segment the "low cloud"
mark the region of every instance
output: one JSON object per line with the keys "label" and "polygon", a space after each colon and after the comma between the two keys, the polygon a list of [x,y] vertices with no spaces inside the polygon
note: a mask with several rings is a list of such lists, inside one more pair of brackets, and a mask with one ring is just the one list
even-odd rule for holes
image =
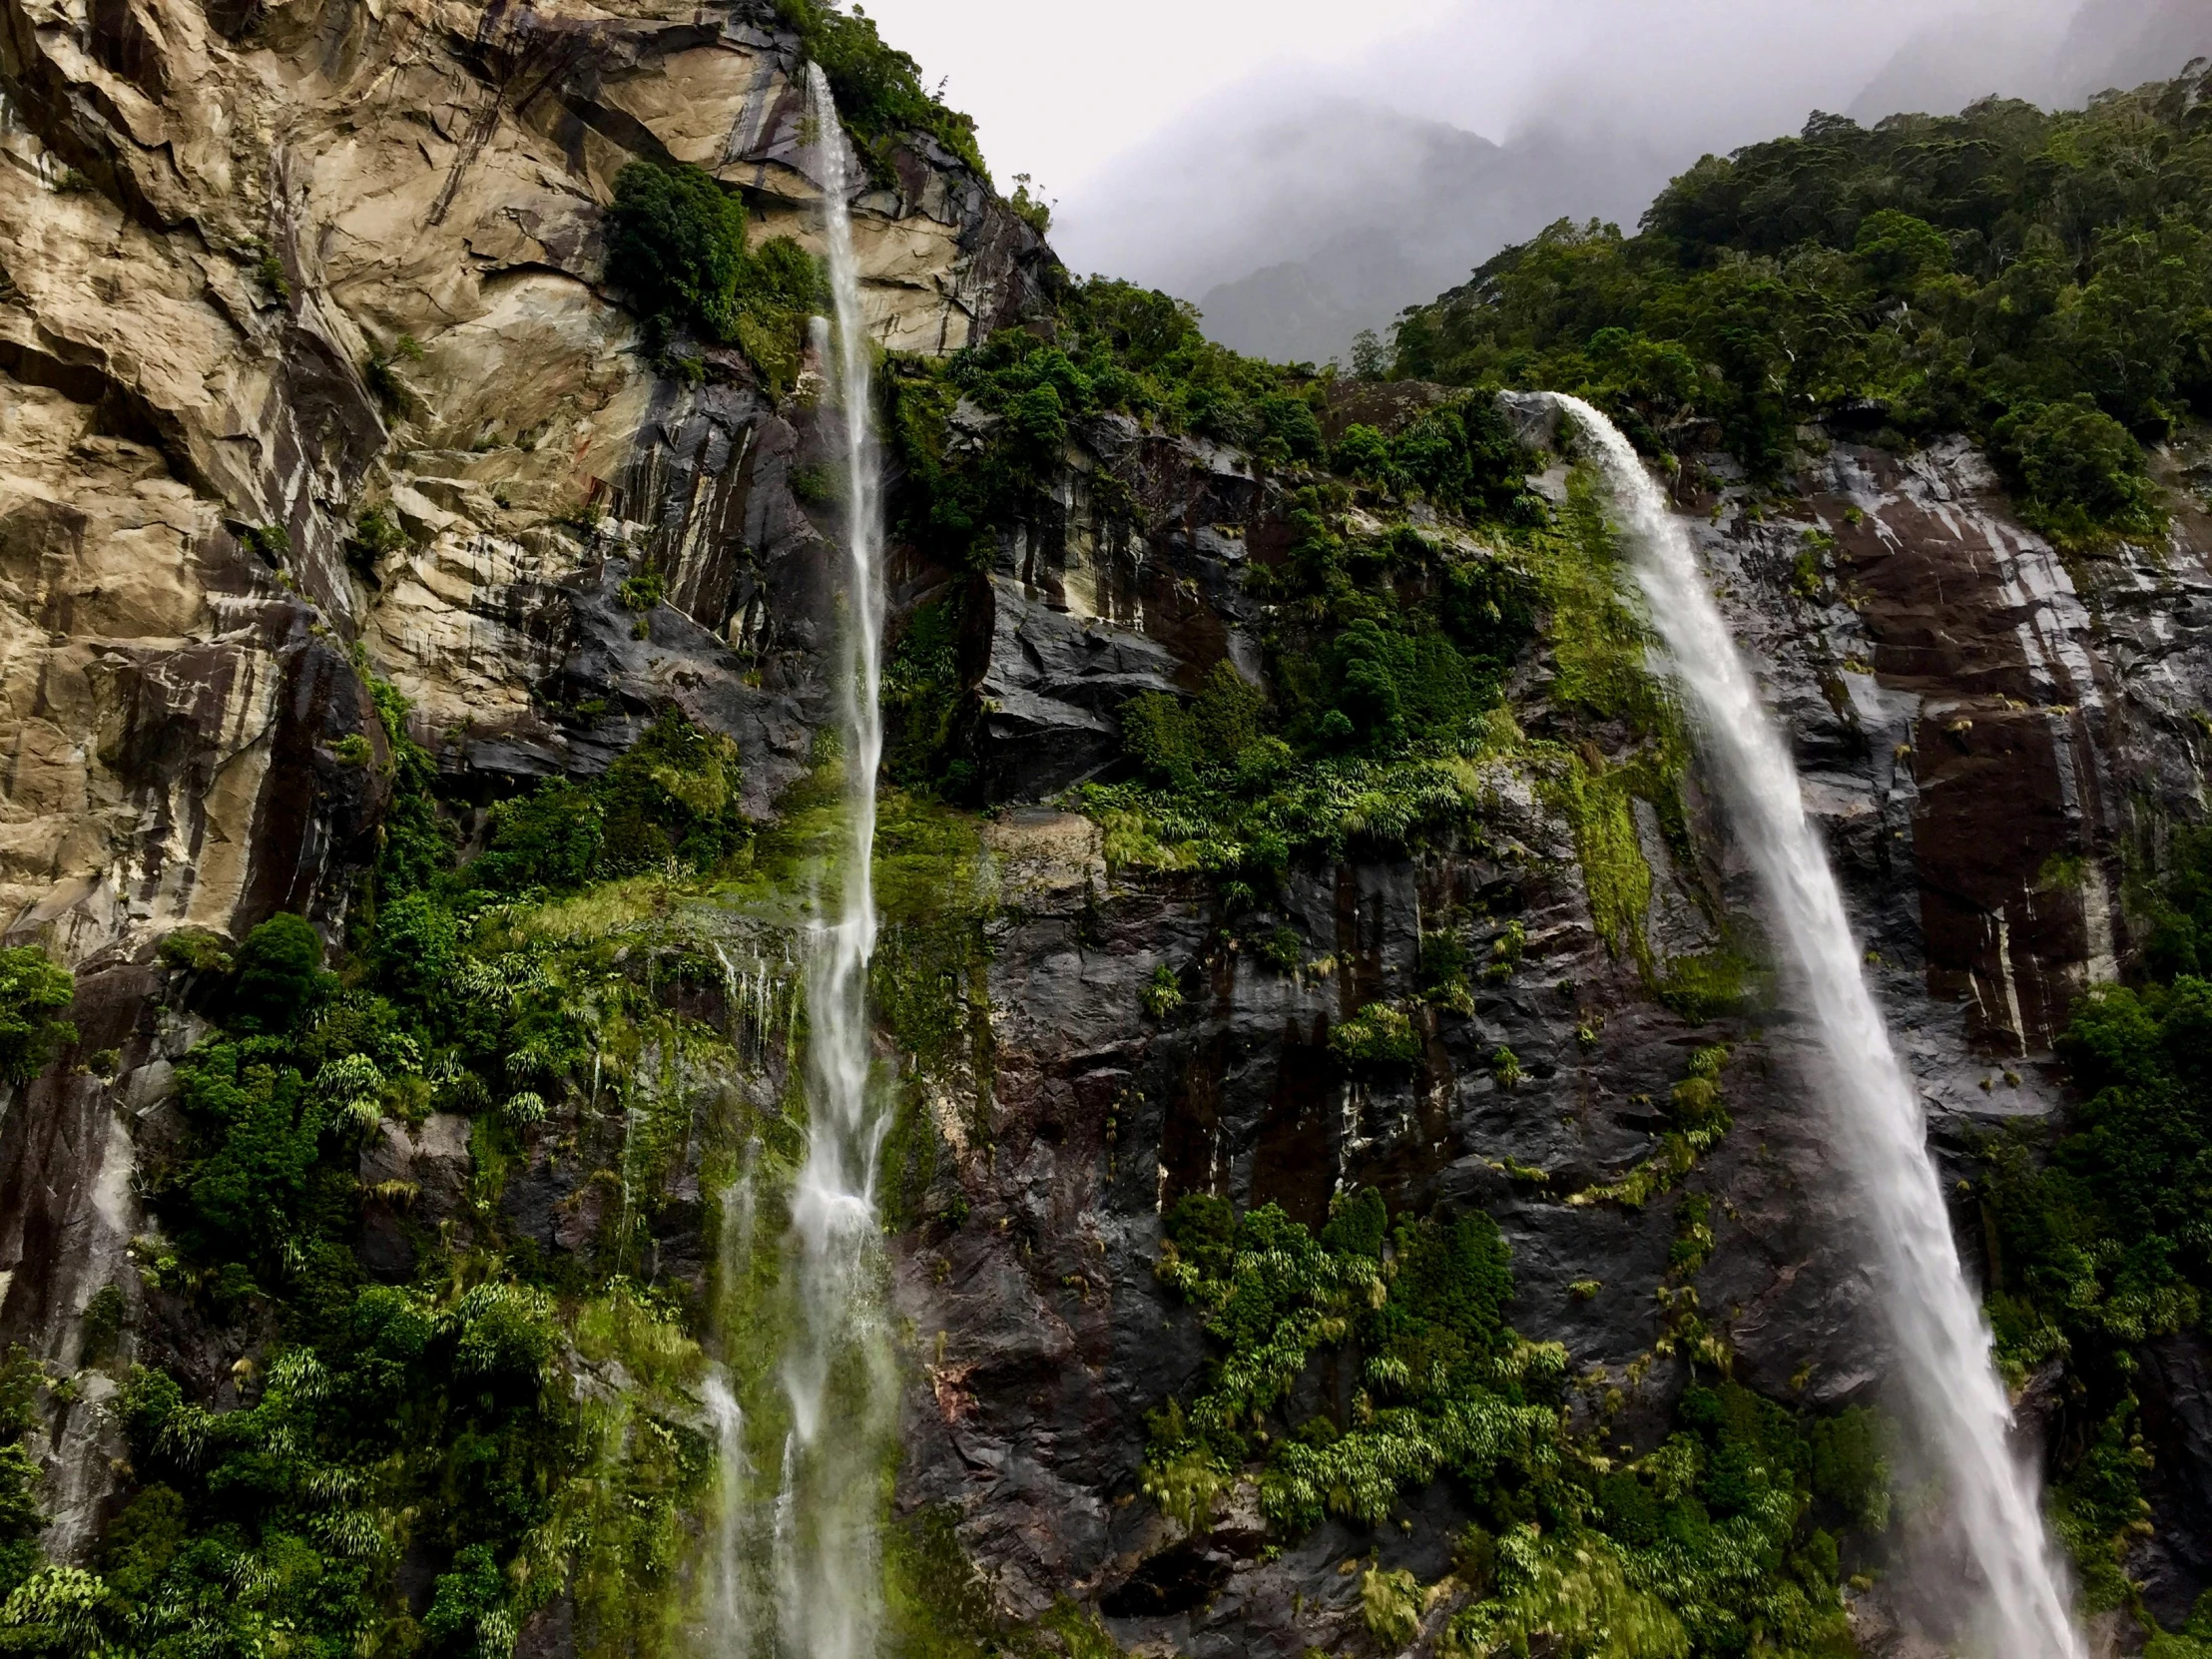
{"label": "low cloud", "polygon": [[2191,55],[2212,51],[2212,14],[2196,0],[1689,0],[1658,8],[1638,0],[1463,0],[1447,20],[1330,70],[1279,70],[1214,98],[1120,158],[1060,204],[1055,244],[1074,269],[1132,276],[1201,302],[1216,338],[1273,356],[1322,359],[1348,351],[1352,335],[1460,280],[1479,260],[1561,216],[1632,222],[1660,187],[1699,156],[1797,130],[1816,107],[1874,120],[1899,109],[1954,110],[1989,93],[2073,103],[2102,88],[2177,73]]}

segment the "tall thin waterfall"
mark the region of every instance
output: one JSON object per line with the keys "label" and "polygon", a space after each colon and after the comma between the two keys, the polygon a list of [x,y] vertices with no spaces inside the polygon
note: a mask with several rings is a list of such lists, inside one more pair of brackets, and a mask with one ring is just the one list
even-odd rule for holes
{"label": "tall thin waterfall", "polygon": [[1626,439],[1602,414],[1576,398],[1555,399],[1587,431],[1614,494],[1620,520],[1636,555],[1636,574],[1772,913],[1773,933],[1826,1061],[1820,1083],[1837,1152],[1864,1208],[1868,1246],[1881,1273],[1909,1399],[1942,1463],[1948,1493],[1980,1576],[1975,1632],[2000,1659],[2080,1659],[2085,1650],[2069,1614],[2063,1574],[2039,1515],[2037,1477],[2008,1448],[2009,1403],[1991,1362],[1991,1337],[1963,1275],[1926,1142],[1925,1115],[1862,972],[1861,959],[1825,849],[1804,809],[1796,770],[1709,591],[1689,535]]}
{"label": "tall thin waterfall", "polygon": [[881,724],[878,703],[882,613],[880,463],[872,419],[870,347],[861,311],[848,209],[847,149],[827,79],[813,66],[809,94],[832,289],[835,411],[844,467],[845,608],[836,678],[848,815],[833,919],[824,921],[807,969],[809,1150],[792,1199],[794,1323],[781,1374],[792,1416],[774,1530],[780,1655],[806,1659],[863,1659],[874,1652],[880,1620],[878,1521],[895,1396],[874,1193],[879,1148],[886,1122],[869,1088],[871,1053],[865,985],[877,927],[871,880]]}

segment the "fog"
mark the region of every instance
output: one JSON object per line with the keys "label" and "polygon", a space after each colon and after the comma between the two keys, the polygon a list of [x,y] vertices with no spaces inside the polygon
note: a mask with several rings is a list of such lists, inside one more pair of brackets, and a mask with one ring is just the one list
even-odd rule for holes
{"label": "fog", "polygon": [[1216,338],[1272,357],[1322,359],[1347,352],[1354,334],[1458,281],[1482,259],[1562,216],[1632,223],[1659,188],[1700,156],[1799,129],[1816,107],[1874,120],[1900,109],[1951,111],[1992,92],[2051,104],[2178,71],[2193,54],[2212,53],[2212,5],[2205,0],[1457,0],[1377,39],[1377,21],[1408,16],[1385,5],[1369,14],[1369,38],[1307,37],[1316,20],[1288,6],[1245,36],[1244,61],[1206,64],[1159,119],[1126,122],[1122,146],[1095,145],[1097,161],[1058,191],[1053,243],[1072,269],[1133,277],[1198,301]]}

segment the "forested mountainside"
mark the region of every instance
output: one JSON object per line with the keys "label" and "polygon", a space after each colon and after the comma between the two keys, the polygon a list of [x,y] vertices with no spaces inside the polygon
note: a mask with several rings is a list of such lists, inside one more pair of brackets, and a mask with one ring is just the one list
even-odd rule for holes
{"label": "forested mountainside", "polygon": [[[2013,182],[2001,213],[1910,196],[1916,127],[1826,128],[1836,217],[1783,225],[1805,192],[1755,193],[1767,150],[1699,169],[1660,205],[1705,230],[1548,236],[1400,329],[1401,379],[1353,381],[1236,357],[1169,297],[1060,271],[1027,196],[995,193],[970,133],[864,19],[799,0],[680,9],[103,3],[83,18],[9,0],[0,9],[0,542],[8,947],[0,962],[0,1646],[23,1653],[644,1655],[763,1651],[710,1594],[788,1431],[779,1301],[807,1123],[805,961],[847,799],[834,705],[841,499],[813,312],[825,302],[806,66],[825,70],[863,174],[851,204],[892,486],[874,1080],[891,1107],[877,1187],[901,1421],[882,1474],[881,1645],[892,1654],[1908,1654],[1945,1633],[1948,1544],[1913,1438],[1886,1408],[1884,1339],[1743,872],[1629,596],[1601,488],[1532,387],[1587,390],[1673,466],[1678,499],[1792,734],[1886,1003],[1921,1084],[2099,1648],[2183,1659],[2209,1643],[2212,1350],[2199,1332],[2207,898],[2204,362],[2201,78],[2058,118],[1983,108],[1928,151]],[[2165,342],[2138,404],[2069,344],[2117,315]],[[1815,301],[1831,305],[1826,379],[1784,374]],[[2023,267],[2064,278],[2007,334],[2001,288]]]}
{"label": "forested mountainside", "polygon": [[1395,328],[1397,372],[1457,384],[1538,385],[1579,392],[1598,402],[1656,455],[1723,446],[1760,477],[1790,461],[1798,425],[1812,418],[1904,448],[1954,431],[1983,442],[2036,530],[2075,546],[2115,531],[2155,536],[2163,517],[2145,482],[2141,447],[2212,411],[2212,112],[2194,75],[2055,114],[1992,98],[1954,117],[1900,116],[1871,128],[1816,112],[1801,135],[1703,161],[1660,195],[1631,239],[1612,226],[1562,224],[1484,264],[1468,284],[1404,315]]}

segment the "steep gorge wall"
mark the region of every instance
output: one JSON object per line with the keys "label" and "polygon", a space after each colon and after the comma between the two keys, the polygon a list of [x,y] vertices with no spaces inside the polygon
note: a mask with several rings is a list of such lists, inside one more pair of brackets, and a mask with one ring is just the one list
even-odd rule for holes
{"label": "steep gorge wall", "polygon": [[[1366,1640],[1356,1562],[1443,1574],[1456,1501],[1444,1482],[1404,1506],[1407,1530],[1330,1523],[1277,1552],[1248,1495],[1195,1544],[1134,1492],[1153,1402],[1189,1392],[1207,1354],[1190,1314],[1153,1276],[1159,1212],[1185,1191],[1278,1205],[1318,1227],[1332,1193],[1375,1184],[1397,1206],[1484,1209],[1512,1244],[1518,1331],[1566,1344],[1584,1417],[1639,1451],[1654,1442],[1692,1347],[1668,1302],[1675,1205],[1570,1202],[1651,1156],[1667,1091],[1699,1045],[1733,1043],[1725,1090],[1735,1126],[1683,1186],[1710,1197],[1715,1243],[1691,1304],[1744,1382],[1810,1406],[1880,1397],[1886,1340],[1849,1195],[1836,1182],[1797,1038],[1773,1016],[1699,1025],[1668,1011],[1634,958],[1610,949],[1594,923],[1572,828],[1527,780],[1496,779],[1480,846],[1413,858],[1361,859],[1290,879],[1276,906],[1323,969],[1291,975],[1265,963],[1201,878],[1107,873],[1097,831],[1070,816],[1011,815],[994,834],[1041,875],[994,944],[992,1118],[958,1168],[975,1216],[948,1238],[926,1228],[909,1243],[901,1306],[934,1346],[903,1492],[961,1513],[960,1532],[1013,1608],[1035,1616],[1072,1583],[1122,1615],[1111,1628],[1146,1652],[1283,1653]],[[2171,825],[2201,814],[2201,715],[2212,662],[2197,611],[2211,542],[2185,498],[2169,545],[2066,559],[2016,522],[1983,458],[1960,443],[1903,456],[1821,436],[1784,505],[1708,454],[1681,497],[1732,620],[1791,731],[1811,803],[1842,869],[1870,964],[1953,1175],[1984,1133],[2058,1108],[2064,1087],[2049,1050],[2073,995],[2112,978],[2137,946],[2121,894]],[[1325,1037],[1368,1001],[1413,990],[1420,933],[1454,903],[1474,910],[1474,953],[1517,922],[1528,941],[1509,980],[1478,987],[1471,1015],[1425,1014],[1422,1062],[1397,1084],[1346,1076]],[[1685,866],[1654,823],[1640,828],[1653,884],[1644,924],[1659,963],[1757,936],[1747,869],[1691,779],[1697,855]],[[2188,1336],[2157,1348],[2162,1386],[2184,1405],[2161,1419],[2162,1512],[2129,1563],[2161,1616],[2177,1623],[2205,1581],[2189,1517],[2202,1513],[2201,1356]],[[1144,588],[1215,594],[1222,633],[1193,650],[1188,624],[1131,617],[1187,685],[1251,617],[1231,571],[1284,537],[1261,488],[1212,523],[1153,540]],[[1047,606],[1095,579],[1087,539],[1067,537],[1069,571],[1010,548],[993,580]],[[1147,976],[1165,962],[1198,988],[1185,1010],[1133,1030]],[[1115,688],[1138,643],[1084,620],[1100,681]],[[1523,726],[1552,722],[1540,660],[1511,689]],[[2079,1433],[2031,1386],[2023,1434]],[[1898,1615],[1886,1596],[1862,1598],[1861,1634],[1878,1647]],[[1979,1259],[1982,1222],[1969,1207],[1954,1217],[1968,1257]],[[1010,684],[1038,658],[1005,650],[990,672]],[[1007,730],[1008,769],[1034,756],[1030,731]],[[1576,739],[1605,752],[1626,735],[1584,728]],[[1502,1046],[1524,1071],[1510,1086],[1493,1073]]]}
{"label": "steep gorge wall", "polygon": [[[825,701],[820,664],[831,613],[824,528],[789,481],[819,450],[810,389],[768,386],[744,355],[716,348],[694,381],[667,379],[601,277],[601,207],[627,161],[694,161],[742,192],[762,235],[813,236],[798,42],[766,4],[692,8],[99,5],[8,7],[0,23],[0,746],[8,756],[0,888],[10,938],[39,940],[79,973],[78,1045],[0,1111],[0,1341],[69,1362],[76,1317],[147,1222],[132,1194],[133,1133],[159,1133],[171,1064],[206,1026],[160,1001],[179,981],[153,959],[156,941],[184,923],[236,938],[276,910],[303,911],[337,942],[355,880],[374,856],[390,762],[360,664],[394,683],[462,799],[496,796],[537,775],[598,772],[669,706],[742,744],[749,807],[760,816],[805,765]],[[942,147],[920,138],[890,148],[855,217],[871,326],[894,348],[941,353],[1024,312],[1050,269],[1039,239]],[[56,1455],[56,1548],[81,1549],[104,1481],[74,1441]],[[669,599],[641,623],[615,593],[641,561],[665,571]],[[354,525],[373,506],[404,533],[402,546],[361,548]]]}
{"label": "steep gorge wall", "polygon": [[[694,160],[745,191],[761,233],[808,234],[795,46],[765,7],[618,16],[564,8],[27,7],[9,2],[0,65],[8,112],[0,142],[0,616],[10,937],[42,937],[79,970],[78,1045],[0,1108],[0,1339],[74,1371],[84,1307],[150,1225],[131,1189],[137,1150],[162,1138],[172,1065],[206,1027],[153,944],[183,922],[238,936],[275,909],[304,910],[335,939],[384,807],[384,738],[350,647],[403,692],[458,804],[604,766],[668,706],[739,742],[748,810],[764,820],[811,763],[833,607],[823,510],[792,483],[820,454],[805,387],[780,398],[737,352],[712,352],[701,384],[660,376],[601,283],[598,205],[628,158]],[[1652,1155],[1662,1102],[1698,1047],[1729,1039],[1731,1132],[1686,1181],[1714,1201],[1696,1325],[1771,1396],[1829,1405],[1878,1391],[1881,1331],[1783,1020],[1687,1021],[1594,917],[1572,824],[1510,768],[1485,778],[1479,842],[1298,871],[1268,905],[1308,943],[1298,972],[1262,964],[1204,878],[1109,865],[1099,828],[1043,802],[1116,758],[1115,710],[1137,691],[1195,687],[1220,660],[1260,674],[1250,567],[1281,561],[1291,540],[1284,487],[1244,454],[1109,415],[1078,431],[1048,506],[1000,537],[989,569],[955,573],[898,552],[899,608],[959,587],[979,775],[1001,812],[980,826],[959,1012],[971,1042],[934,1065],[897,1218],[896,1301],[914,1341],[899,1512],[943,1516],[1004,1614],[1032,1619],[1071,1595],[1147,1652],[1291,1654],[1368,1642],[1353,1560],[1440,1573],[1459,1498],[1441,1481],[1379,1532],[1334,1520],[1277,1552],[1246,1491],[1208,1536],[1189,1540],[1137,1491],[1148,1412],[1197,1377],[1205,1342],[1154,1273],[1164,1204],[1197,1191],[1319,1222],[1340,1186],[1487,1210],[1513,1245],[1519,1331],[1567,1346],[1583,1420],[1648,1449],[1695,1339],[1661,1290],[1679,1225],[1669,1204],[1571,1203]],[[1824,437],[1784,506],[1708,456],[1681,502],[1789,724],[1883,990],[1947,1152],[1983,1124],[2058,1104],[2049,1047],[2070,996],[2128,959],[2127,875],[2165,823],[2201,814],[2208,523],[2184,509],[2169,545],[2066,560],[2016,524],[1980,457],[1956,444],[1905,457]],[[1050,258],[965,170],[917,140],[860,206],[872,322],[887,345],[936,353],[1026,312]],[[1484,948],[1519,924],[1519,965],[1421,1024],[1422,1060],[1396,1080],[1348,1077],[1327,1046],[1330,1027],[1411,984],[1423,922],[1458,905]],[[1689,852],[1638,821],[1655,964],[1756,938],[1743,869],[1691,777]],[[2136,1562],[2170,1615],[2212,1574],[2190,1537],[2212,1500],[2199,1350],[2167,1343],[2163,1509]],[[500,1193],[497,1226],[558,1258],[592,1261],[613,1140],[580,1117],[548,1127]],[[117,1490],[111,1382],[89,1369],[46,1445],[50,1550],[82,1557]],[[364,1154],[360,1179],[417,1186],[416,1226],[471,1225],[467,1122],[442,1113]],[[227,1405],[260,1334],[209,1330],[176,1298],[133,1297],[139,1348]],[[704,1285],[712,1253],[699,1147],[688,1144],[656,1200],[654,1272]],[[1508,688],[1515,717],[1607,760],[1629,735],[1552,709],[1540,655]],[[673,1005],[755,1039],[789,1013],[674,975]],[[345,545],[356,513],[385,506],[408,540],[365,566]],[[376,1274],[404,1276],[406,1227],[374,1214],[360,1246]],[[765,1040],[733,1088],[770,1113],[789,1079]],[[644,564],[663,575],[668,601],[639,617],[618,590]],[[1141,994],[1159,965],[1182,976],[1184,1006],[1149,1018]],[[525,1638],[558,1652],[561,1614]]]}

